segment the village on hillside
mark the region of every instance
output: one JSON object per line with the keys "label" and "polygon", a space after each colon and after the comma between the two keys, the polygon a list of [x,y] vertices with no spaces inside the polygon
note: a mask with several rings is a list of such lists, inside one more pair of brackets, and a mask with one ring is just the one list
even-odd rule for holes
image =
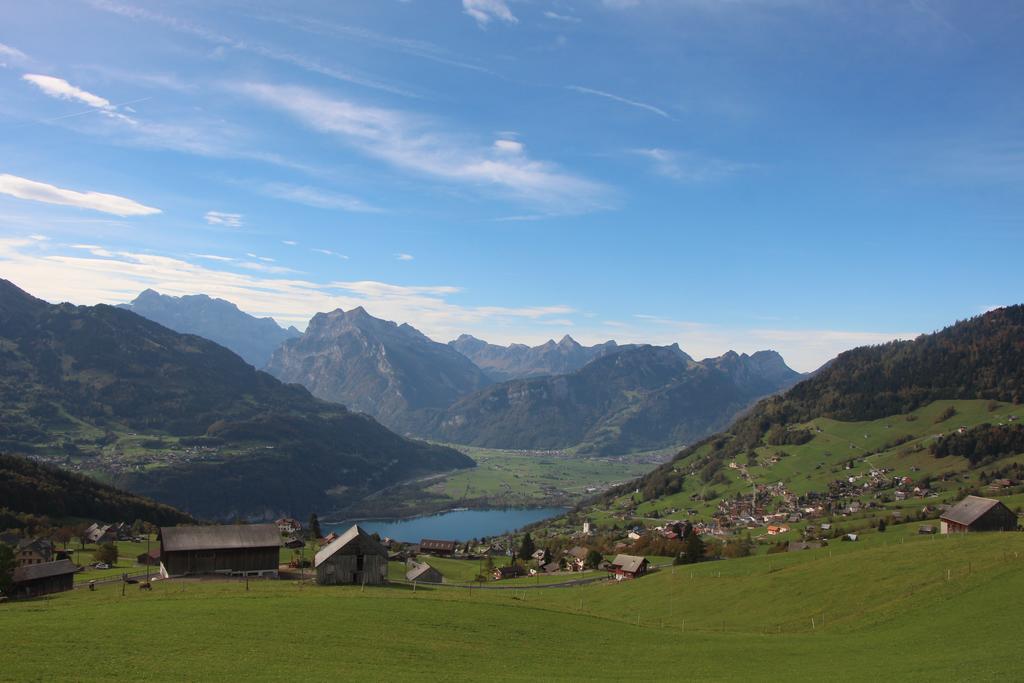
{"label": "village on hillside", "polygon": [[[380,585],[388,582],[427,586],[482,587],[497,581],[526,588],[636,579],[665,566],[737,555],[709,553],[716,539],[728,534],[736,543],[735,529],[763,528],[766,537],[786,533],[789,524],[822,518],[831,512],[828,500],[810,499],[767,487],[757,493],[781,497],[793,509],[769,514],[750,501],[722,503],[711,522],[673,520],[648,528],[636,526],[610,548],[587,520],[573,533],[541,546],[528,531],[519,538],[505,537],[464,542],[448,539],[422,539],[417,543],[404,543],[369,533],[356,524],[346,530],[321,536],[315,514],[306,528],[296,519],[282,518],[271,524],[192,525],[155,528],[142,522],[82,525],[74,538],[67,531],[28,538],[10,532],[0,535],[0,543],[12,549],[14,568],[2,599],[27,599],[75,589],[95,590],[101,584],[135,585],[146,591],[154,581],[229,579],[288,579],[328,585]],[[926,506],[938,524],[920,524],[919,534],[950,534],[1019,530],[1019,515],[997,499],[970,495],[954,505]],[[788,551],[817,549],[835,537],[832,521],[804,525],[803,536],[776,547]],[[857,541],[857,533],[843,533],[839,540]],[[928,494],[915,490],[914,495],[925,499]],[[889,485],[881,476],[874,482]]]}

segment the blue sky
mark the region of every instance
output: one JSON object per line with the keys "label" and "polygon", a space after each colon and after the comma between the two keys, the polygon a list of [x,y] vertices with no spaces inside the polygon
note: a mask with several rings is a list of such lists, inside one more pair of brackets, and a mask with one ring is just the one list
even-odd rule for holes
{"label": "blue sky", "polygon": [[1020,238],[1024,229],[1024,6],[1016,2],[761,0],[378,0],[362,2],[142,2],[41,0],[5,7],[0,39],[0,274],[42,298],[86,304],[131,300],[145,286],[172,294],[206,292],[300,329],[314,312],[362,305],[379,317],[409,322],[442,342],[466,331],[496,343],[539,342],[568,333],[581,341],[677,342],[695,357],[775,347],[798,369],[810,370],[844,348],[932,330],[998,305],[1021,302]]}

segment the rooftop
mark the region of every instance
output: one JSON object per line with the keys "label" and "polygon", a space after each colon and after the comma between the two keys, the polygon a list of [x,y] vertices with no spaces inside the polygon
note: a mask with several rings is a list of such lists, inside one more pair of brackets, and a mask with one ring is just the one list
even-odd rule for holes
{"label": "rooftop", "polygon": [[274,524],[257,524],[253,525],[189,526],[163,527],[160,530],[163,550],[170,552],[176,551],[280,547],[281,539],[279,529]]}

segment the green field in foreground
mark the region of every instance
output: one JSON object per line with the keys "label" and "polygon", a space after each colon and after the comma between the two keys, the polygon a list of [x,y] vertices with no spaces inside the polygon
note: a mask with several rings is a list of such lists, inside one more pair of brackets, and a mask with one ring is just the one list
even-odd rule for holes
{"label": "green field in foreground", "polygon": [[[456,588],[331,588],[277,581],[231,582],[158,581],[151,594],[132,589],[123,598],[117,585],[0,606],[0,642],[4,643],[0,680],[24,680],[81,679],[307,679],[591,679],[596,675],[662,680],[698,679],[987,680],[1019,678],[1020,665],[1015,654],[1021,632],[1019,613],[1024,604],[1024,534],[994,533],[902,545],[868,546],[833,555],[827,550],[714,562],[666,570],[623,584],[603,583],[577,588],[504,591]],[[61,653],[88,652],[90,657],[71,668]]]}

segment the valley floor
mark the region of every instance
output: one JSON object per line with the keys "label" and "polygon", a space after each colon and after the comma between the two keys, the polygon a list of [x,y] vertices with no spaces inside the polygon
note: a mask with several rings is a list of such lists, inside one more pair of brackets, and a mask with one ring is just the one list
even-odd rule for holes
{"label": "valley floor", "polygon": [[571,449],[563,451],[521,451],[480,448],[444,443],[472,457],[478,466],[423,478],[390,487],[358,502],[357,506],[334,513],[345,515],[399,517],[428,514],[459,507],[478,509],[513,507],[561,507],[574,505],[587,497],[645,474],[672,457],[680,449],[672,448],[614,456],[576,456]]}
{"label": "valley floor", "polygon": [[0,606],[1,680],[57,679],[230,680],[422,679],[489,680],[632,678],[660,680],[990,680],[1019,678],[1020,613],[1024,603],[1024,533],[996,533],[854,549],[834,556],[828,549],[668,568],[635,581],[559,589],[492,591],[457,588],[324,588],[287,581],[230,582],[158,581],[151,593],[111,586]]}

